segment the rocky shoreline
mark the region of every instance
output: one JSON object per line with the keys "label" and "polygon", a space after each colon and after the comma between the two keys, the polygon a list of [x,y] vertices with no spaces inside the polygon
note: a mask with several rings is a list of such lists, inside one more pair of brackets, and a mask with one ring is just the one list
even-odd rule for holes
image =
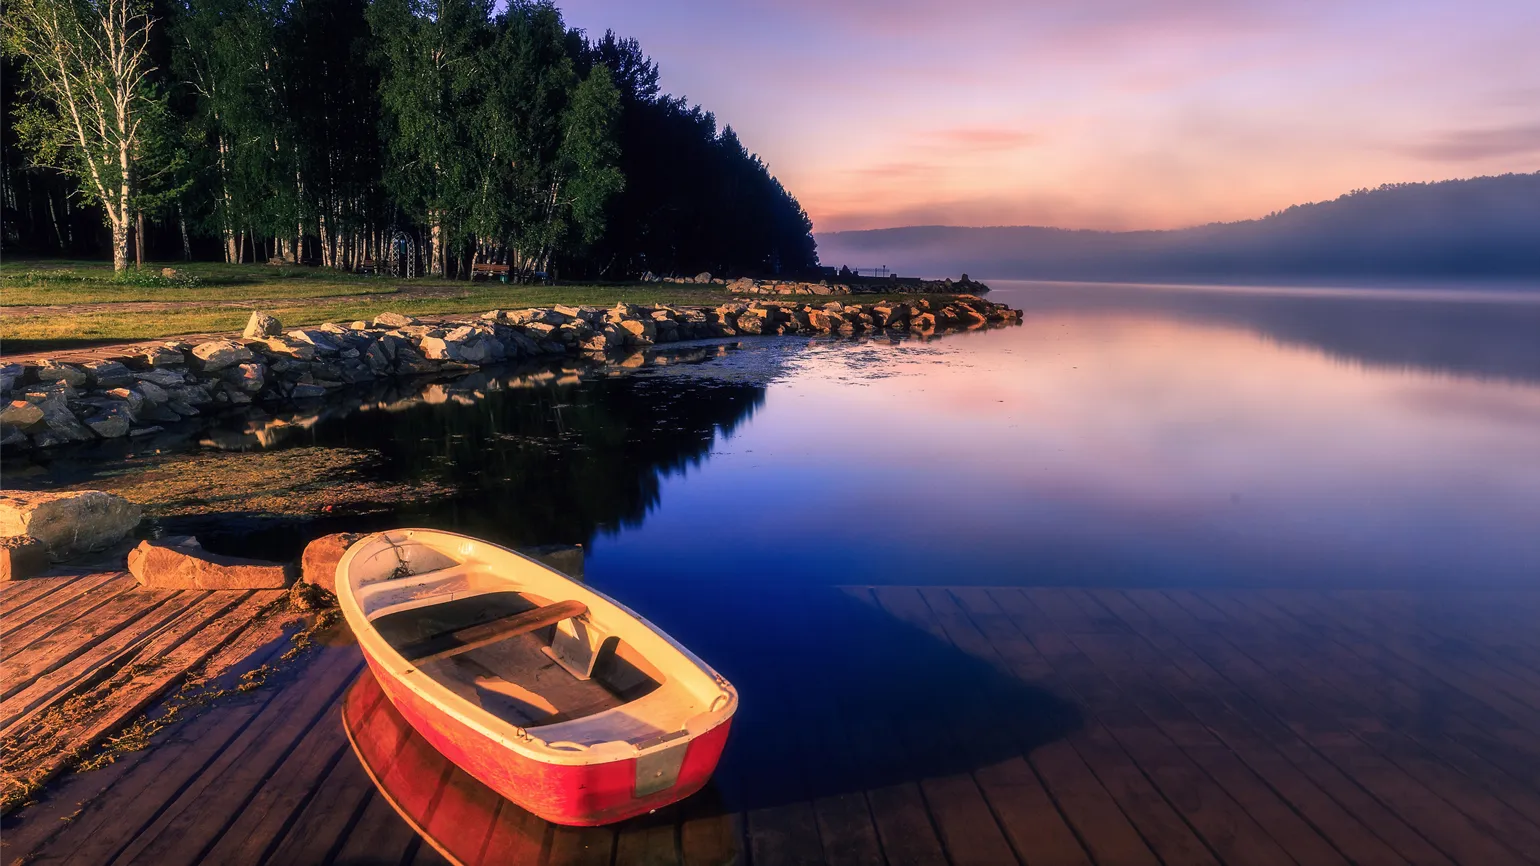
{"label": "rocky shoreline", "polygon": [[471,371],[489,365],[566,356],[583,356],[599,362],[625,364],[628,357],[656,344],[747,335],[852,335],[866,333],[930,335],[1019,323],[1022,312],[969,295],[954,298],[848,303],[733,302],[714,307],[618,305],[612,309],[564,306],[488,312],[469,320],[428,322],[392,312],[346,325],[332,323],[288,331],[271,315],[254,312],[242,338],[140,345],[131,353],[81,362],[53,359],[0,365],[0,448],[43,449],[70,443],[148,435],[171,423],[222,407],[313,399],[362,382]]}

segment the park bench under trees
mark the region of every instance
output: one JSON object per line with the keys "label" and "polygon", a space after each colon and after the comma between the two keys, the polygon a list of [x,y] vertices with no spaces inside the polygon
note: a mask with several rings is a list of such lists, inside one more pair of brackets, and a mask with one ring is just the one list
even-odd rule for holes
{"label": "park bench under trees", "polygon": [[495,277],[507,283],[510,272],[510,265],[506,264],[476,262],[472,264],[472,279],[484,276],[490,278]]}

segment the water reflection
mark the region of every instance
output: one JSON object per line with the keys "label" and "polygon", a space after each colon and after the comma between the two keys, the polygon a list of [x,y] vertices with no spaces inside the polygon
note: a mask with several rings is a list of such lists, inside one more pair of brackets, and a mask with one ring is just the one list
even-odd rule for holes
{"label": "water reflection", "polygon": [[1244,328],[1286,345],[1318,348],[1337,358],[1369,365],[1420,370],[1462,376],[1540,383],[1540,291],[1483,292],[1470,290],[1317,289],[1204,286],[1176,286],[999,281],[993,299],[1024,308],[1030,321],[1033,313],[1122,313]]}

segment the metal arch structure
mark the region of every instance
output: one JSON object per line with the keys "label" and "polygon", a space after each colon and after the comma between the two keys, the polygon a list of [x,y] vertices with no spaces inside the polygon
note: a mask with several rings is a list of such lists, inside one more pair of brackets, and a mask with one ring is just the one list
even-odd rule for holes
{"label": "metal arch structure", "polygon": [[413,235],[403,230],[396,229],[390,232],[383,270],[390,275],[403,278],[412,278],[419,275],[419,259],[416,240]]}

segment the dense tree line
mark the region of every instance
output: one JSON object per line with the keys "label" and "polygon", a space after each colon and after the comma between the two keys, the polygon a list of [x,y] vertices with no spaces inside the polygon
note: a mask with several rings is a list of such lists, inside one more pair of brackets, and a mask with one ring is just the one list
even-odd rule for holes
{"label": "dense tree line", "polygon": [[548,2],[473,0],[8,0],[5,24],[3,205],[6,249],[41,254],[99,255],[106,240],[120,269],[138,256],[295,261],[348,270],[372,266],[466,277],[477,263],[507,263],[514,274],[621,279],[644,273],[804,272],[817,264],[810,222],[796,200],[713,114],[660,91],[657,66],[635,42],[608,33],[596,40],[568,27]]}

